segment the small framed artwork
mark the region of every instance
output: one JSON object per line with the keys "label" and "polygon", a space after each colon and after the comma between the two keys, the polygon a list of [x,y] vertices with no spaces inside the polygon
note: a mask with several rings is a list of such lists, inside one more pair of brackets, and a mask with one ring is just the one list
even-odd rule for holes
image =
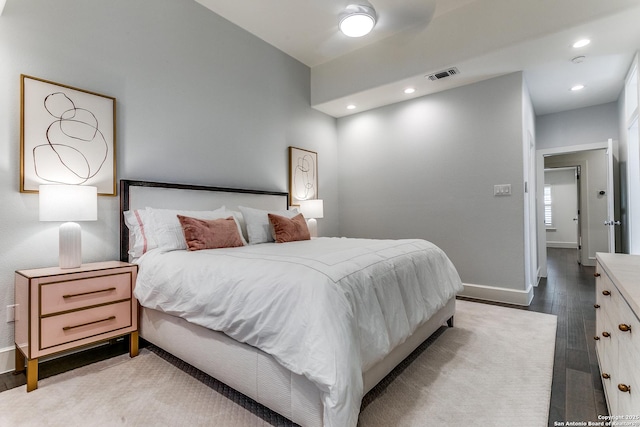
{"label": "small framed artwork", "polygon": [[318,172],[317,153],[304,149],[293,147],[289,147],[289,178],[290,204],[296,206],[303,200],[318,199]]}
{"label": "small framed artwork", "polygon": [[116,196],[116,147],[115,134],[116,102],[115,98],[21,74],[21,113],[20,192],[37,192],[40,184],[92,185],[98,188],[98,194]]}

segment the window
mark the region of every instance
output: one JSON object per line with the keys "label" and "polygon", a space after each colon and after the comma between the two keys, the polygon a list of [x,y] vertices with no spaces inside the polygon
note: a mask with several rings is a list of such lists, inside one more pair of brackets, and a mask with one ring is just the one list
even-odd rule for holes
{"label": "window", "polygon": [[551,185],[545,185],[544,188],[544,224],[549,227],[553,225],[552,210],[552,208]]}

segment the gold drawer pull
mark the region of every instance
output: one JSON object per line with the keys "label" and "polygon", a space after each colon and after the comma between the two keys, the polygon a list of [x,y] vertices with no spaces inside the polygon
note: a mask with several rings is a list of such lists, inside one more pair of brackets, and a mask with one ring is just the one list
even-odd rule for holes
{"label": "gold drawer pull", "polygon": [[620,324],[619,326],[619,330],[625,332],[631,332],[631,325],[625,324]]}
{"label": "gold drawer pull", "polygon": [[625,392],[631,393],[631,386],[629,385],[622,384],[618,384],[618,388],[621,392]]}
{"label": "gold drawer pull", "polygon": [[594,308],[597,309],[601,308],[600,307],[600,305],[598,304],[594,304]]}
{"label": "gold drawer pull", "polygon": [[602,294],[606,296],[610,296],[611,294],[611,292],[607,290],[603,290],[605,291],[602,291]]}
{"label": "gold drawer pull", "polygon": [[610,379],[610,375],[606,373],[603,373],[602,376],[603,379]]}
{"label": "gold drawer pull", "polygon": [[63,295],[64,300],[65,299],[72,298],[82,296],[98,293],[113,291],[117,289],[115,287],[112,287],[108,288],[99,290],[86,292],[74,294],[71,294]]}
{"label": "gold drawer pull", "polygon": [[602,336],[606,338],[610,337],[610,333],[605,331],[605,332],[602,333]]}
{"label": "gold drawer pull", "polygon": [[117,319],[115,318],[117,317],[113,315],[109,317],[104,319],[94,321],[82,324],[71,326],[66,326],[62,328],[65,332],[72,329],[90,325],[93,324],[108,321]]}
{"label": "gold drawer pull", "polygon": [[600,277],[601,276],[600,273],[594,273],[594,277]]}
{"label": "gold drawer pull", "polygon": [[598,341],[600,338],[599,336],[594,336],[594,340]]}

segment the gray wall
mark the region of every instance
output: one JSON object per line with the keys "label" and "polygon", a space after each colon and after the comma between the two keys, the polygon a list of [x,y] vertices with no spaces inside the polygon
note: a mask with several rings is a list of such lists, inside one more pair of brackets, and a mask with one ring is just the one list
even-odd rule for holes
{"label": "gray wall", "polygon": [[[340,231],[348,237],[425,238],[443,248],[456,266],[464,283],[525,290],[524,254],[523,145],[523,82],[521,72],[338,119],[340,203]],[[509,197],[493,197],[494,184],[512,184],[513,195]]]}
{"label": "gray wall", "polygon": [[[309,108],[310,73],[307,67],[269,45],[212,13],[193,0],[9,0],[0,19],[0,217],[0,241],[3,245],[0,260],[0,319],[5,319],[5,306],[13,302],[13,272],[17,269],[57,265],[57,224],[38,222],[38,195],[19,193],[20,94],[19,87],[21,73],[115,97],[117,101],[117,178],[144,179],[287,191],[288,187],[287,147],[291,145],[319,152],[319,196],[325,200],[325,215],[318,225],[321,235],[338,235],[337,137],[335,120]],[[99,197],[99,221],[82,223],[84,262],[118,258],[118,198]],[[0,322],[0,349],[13,346],[13,324]]]}
{"label": "gray wall", "polygon": [[610,138],[618,140],[619,131],[618,118],[618,108],[616,102],[610,103],[552,114],[536,116],[536,149],[544,149],[601,142],[605,142]]}

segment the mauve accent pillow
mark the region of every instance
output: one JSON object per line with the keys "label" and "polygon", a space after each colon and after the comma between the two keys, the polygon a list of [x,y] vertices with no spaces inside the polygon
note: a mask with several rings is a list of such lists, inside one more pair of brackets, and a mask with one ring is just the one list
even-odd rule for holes
{"label": "mauve accent pillow", "polygon": [[273,227],[275,232],[275,240],[277,243],[281,243],[305,240],[310,240],[310,233],[303,215],[299,214],[291,218],[281,216],[269,213],[268,216],[269,220]]}
{"label": "mauve accent pillow", "polygon": [[177,215],[183,230],[188,250],[193,251],[208,249],[226,248],[243,246],[243,242],[239,233],[237,224],[233,217],[209,220],[206,220]]}

